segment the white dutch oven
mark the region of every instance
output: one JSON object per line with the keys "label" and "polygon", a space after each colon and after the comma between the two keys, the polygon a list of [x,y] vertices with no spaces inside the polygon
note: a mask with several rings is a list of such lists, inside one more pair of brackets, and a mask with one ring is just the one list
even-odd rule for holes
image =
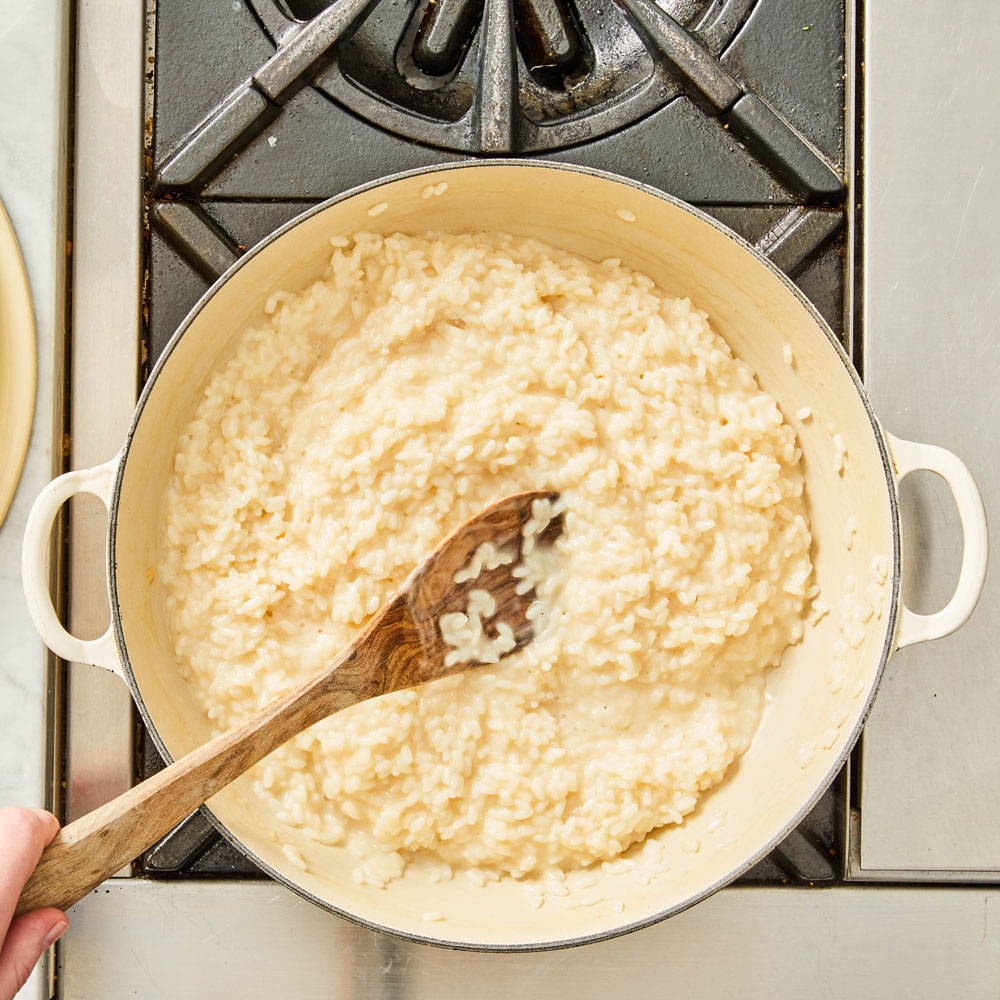
{"label": "white dutch oven", "polygon": [[[898,647],[947,635],[971,615],[985,579],[988,540],[984,509],[975,482],[959,458],[941,448],[899,440],[883,431],[840,344],[802,294],[750,246],[707,216],[657,191],[596,171],[538,163],[492,161],[402,174],[355,190],[308,211],[245,256],[201,298],[168,346],[143,390],[123,452],[102,466],[63,474],[42,492],[31,511],[24,544],[23,583],[35,623],[48,646],[62,658],[102,666],[122,676],[163,754],[172,759],[206,740],[208,724],[179,675],[164,618],[160,588],[146,573],[159,562],[161,505],[179,432],[191,415],[206,380],[247,325],[261,319],[263,303],[275,289],[300,289],[320,276],[329,255],[329,238],[362,230],[421,232],[430,229],[495,229],[533,236],[594,260],[614,256],[652,276],[666,293],[693,299],[796,425],[802,443],[818,583],[832,610],[768,677],[770,700],[752,745],[728,778],[681,827],[658,831],[671,867],[644,886],[627,874],[596,872],[598,883],[584,894],[597,904],[567,909],[559,899],[534,910],[523,887],[509,880],[477,888],[461,878],[436,886],[412,872],[384,891],[355,884],[346,850],[319,846],[290,832],[310,871],[296,869],[264,832],[273,826],[240,782],[211,799],[209,816],[229,839],[267,872],[321,906],[373,926],[415,939],[474,949],[535,949],[580,943],[622,933],[678,912],[733,880],[783,839],[831,782],[859,734],[887,658]],[[63,502],[77,492],[94,493],[109,507],[108,568],[112,626],[93,642],[73,638],[58,622],[46,586],[46,552],[51,524]],[[918,615],[902,605],[898,484],[916,468],[940,474],[953,492],[965,534],[962,567],[955,595],[936,615]],[[850,576],[862,594],[880,557],[888,571],[885,585],[869,593],[877,607],[839,669],[832,666],[843,623],[840,597]],[[839,433],[848,453],[838,473],[833,433]],[[444,180],[448,186],[442,197],[422,198],[423,190]],[[855,518],[854,544],[846,545],[845,525]],[[815,416],[803,422],[793,416],[807,406]],[[425,922],[428,909],[444,915],[442,922]],[[785,362],[785,344],[792,349],[794,367]]]}

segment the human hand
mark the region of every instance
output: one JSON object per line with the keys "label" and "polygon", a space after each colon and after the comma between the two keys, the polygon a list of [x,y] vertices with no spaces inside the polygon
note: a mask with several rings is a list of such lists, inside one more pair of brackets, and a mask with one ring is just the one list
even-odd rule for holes
{"label": "human hand", "polygon": [[35,910],[12,919],[22,888],[34,870],[44,848],[55,837],[60,825],[52,814],[40,809],[0,808],[0,1000],[11,1000],[25,982],[42,953],[60,937],[69,925],[64,912],[51,907]]}

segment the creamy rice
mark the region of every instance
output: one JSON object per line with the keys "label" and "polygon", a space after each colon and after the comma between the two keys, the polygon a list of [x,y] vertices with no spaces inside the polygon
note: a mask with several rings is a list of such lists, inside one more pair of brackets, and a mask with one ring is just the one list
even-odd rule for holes
{"label": "creamy rice", "polygon": [[357,880],[383,886],[415,863],[486,880],[571,870],[616,857],[660,825],[680,823],[746,749],[760,718],[766,672],[799,637],[811,569],[799,447],[776,404],[689,301],[666,298],[648,278],[610,260],[598,265],[537,242],[493,234],[406,236],[338,238],[326,277],[300,294],[273,295],[267,319],[243,335],[228,363],[212,377],[179,445],[166,503],[163,580],[179,664],[217,729],[237,723],[322,668],[448,531],[495,499],[527,489],[557,489],[566,502],[565,531],[555,546],[562,574],[549,588],[550,614],[540,639],[496,665],[353,707],[292,740],[255,768],[253,788],[282,824],[357,854]]}

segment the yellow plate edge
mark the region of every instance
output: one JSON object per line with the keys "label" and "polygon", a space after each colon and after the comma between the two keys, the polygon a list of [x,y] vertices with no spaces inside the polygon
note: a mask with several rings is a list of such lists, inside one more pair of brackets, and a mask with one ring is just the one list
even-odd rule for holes
{"label": "yellow plate edge", "polygon": [[18,483],[28,446],[33,419],[37,375],[35,325],[27,274],[14,229],[2,201],[0,201],[0,525],[4,520]]}

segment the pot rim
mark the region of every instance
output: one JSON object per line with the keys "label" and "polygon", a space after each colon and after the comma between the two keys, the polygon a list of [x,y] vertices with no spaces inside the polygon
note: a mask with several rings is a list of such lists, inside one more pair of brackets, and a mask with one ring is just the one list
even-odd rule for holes
{"label": "pot rim", "polygon": [[339,203],[396,181],[458,169],[487,169],[510,166],[579,173],[632,188],[682,209],[721,233],[767,268],[797,300],[834,348],[864,406],[882,462],[889,497],[893,560],[889,607],[885,619],[885,637],[873,683],[853,731],[818,786],[779,833],[724,877],[678,903],[633,921],[577,937],[512,944],[452,940],[400,930],[351,913],[310,892],[292,878],[267,863],[236,837],[206,805],[200,810],[222,836],[265,873],[315,905],[362,926],[409,941],[461,951],[500,953],[540,952],[581,946],[611,939],[648,927],[686,910],[724,888],[764,858],[796,828],[835,779],[854,748],[873,705],[888,660],[894,650],[901,575],[901,545],[896,477],[886,439],[859,375],[839,339],[804,293],[753,245],[708,214],[674,196],[643,183],[609,171],[563,163],[516,158],[488,158],[405,170],[365,183],[322,201],[291,219],[245,253],[211,284],[187,313],[152,368],[136,404],[115,475],[109,508],[108,563],[108,589],[113,631],[126,682],[156,748],[168,764],[173,761],[143,700],[127,651],[117,597],[116,550],[120,494],[131,446],[148,400],[175,347],[215,293],[249,261],[297,225]]}

